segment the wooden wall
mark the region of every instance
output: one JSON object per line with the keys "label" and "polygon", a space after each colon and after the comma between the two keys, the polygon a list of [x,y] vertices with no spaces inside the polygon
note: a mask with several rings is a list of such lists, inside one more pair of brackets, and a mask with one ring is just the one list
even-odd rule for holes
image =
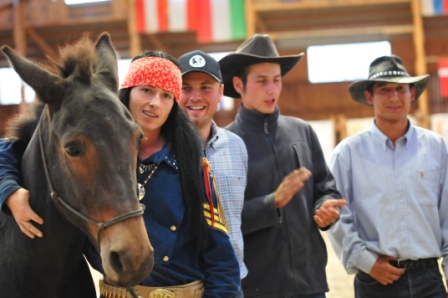
{"label": "wooden wall", "polygon": [[[346,118],[356,118],[369,117],[373,116],[373,112],[371,108],[357,103],[352,100],[348,92],[349,82],[334,83],[312,84],[308,81],[306,54],[295,68],[283,78],[283,88],[279,103],[282,114],[294,116],[307,120],[320,120],[333,118],[343,114]],[[430,106],[430,112],[448,112],[448,106],[447,99],[437,98],[438,90],[437,63],[428,63],[428,72],[432,75],[428,89],[428,95]],[[408,38],[390,40],[392,47],[392,52],[401,57],[407,69],[411,74],[414,73],[414,53],[412,41]],[[241,103],[241,99],[235,99],[235,106],[233,111],[224,111],[216,113],[215,120],[219,126],[225,126],[232,122],[237,111]],[[0,106],[0,136],[3,131],[5,121],[13,114],[18,112],[18,106]],[[444,46],[439,46],[439,42],[434,44],[438,46],[434,48],[429,47],[429,54],[448,55],[448,47],[445,51]],[[286,51],[280,53],[283,55],[296,54],[302,52],[306,53],[306,49],[300,49],[296,51]],[[414,102],[412,112],[416,111],[417,105]]]}
{"label": "wooden wall", "polygon": [[[34,0],[21,0],[25,5],[25,28],[27,36],[26,55],[32,58],[38,51],[43,52],[42,42],[57,53],[57,46],[62,44],[63,40],[77,38],[86,30],[97,30],[91,35],[95,38],[98,30],[112,32],[112,39],[121,57],[129,57],[129,31],[127,27],[128,8],[128,0],[117,0],[96,4],[66,7],[63,0],[52,1]],[[319,120],[333,118],[342,115],[347,118],[369,117],[373,115],[372,109],[353,102],[348,93],[349,82],[320,84],[308,83],[306,54],[300,63],[283,79],[283,89],[279,104],[282,113],[302,118],[306,120]],[[427,71],[431,76],[428,92],[429,113],[448,112],[448,99],[441,97],[438,91],[437,63],[439,56],[448,56],[448,15],[437,17],[423,18],[425,37],[424,43]],[[156,49],[160,47],[176,57],[187,51],[198,49],[208,52],[229,51],[235,50],[242,41],[224,44],[194,44],[195,36],[193,31],[184,34],[174,33],[167,33],[156,35],[141,35],[142,49]],[[402,29],[403,33],[382,36],[391,42],[393,53],[401,57],[409,72],[414,75],[416,54],[412,33]],[[0,43],[13,46],[13,11],[4,7],[12,4],[14,0],[0,0]],[[309,19],[311,13],[318,15],[318,11],[311,10],[305,15],[301,15],[298,33],[305,34],[306,39],[312,39],[307,26],[318,26],[313,33],[326,33],[319,26],[323,21]],[[242,100],[236,99],[233,111],[218,112],[214,118],[220,127],[228,124],[233,120]],[[264,10],[258,15],[260,27],[266,30],[281,23],[269,22],[276,16],[275,12],[270,14],[270,10]],[[19,110],[17,106],[0,106],[0,137],[3,133],[5,123],[10,116]],[[297,49],[280,49],[280,54],[285,55],[306,52],[305,46],[297,46]],[[409,22],[410,11],[402,12],[403,4],[400,4],[397,14],[403,22]],[[343,22],[351,35],[354,31],[353,24],[335,16],[334,22]],[[336,36],[327,36],[326,43],[333,43],[337,41]],[[397,18],[389,17],[387,25],[396,25]],[[369,36],[363,37],[362,41],[376,41]],[[353,22],[363,22],[355,14]],[[329,14],[333,11],[327,7],[325,11]],[[7,62],[0,56],[2,65]],[[415,112],[418,103],[412,105]],[[319,43],[325,42],[320,35]],[[347,18],[354,14],[350,13],[343,18]],[[397,2],[408,3],[404,0]],[[394,14],[389,11],[388,16]],[[379,26],[384,23],[374,24]]]}
{"label": "wooden wall", "polygon": [[[283,88],[279,103],[279,107],[282,113],[286,115],[295,116],[307,120],[321,120],[333,118],[343,115],[347,118],[354,118],[373,117],[373,112],[372,108],[360,104],[353,101],[349,95],[348,88],[351,82],[312,84],[308,81],[307,64],[306,54],[301,60],[283,79]],[[408,38],[391,39],[392,53],[401,57],[405,66],[410,74],[415,73],[414,65],[415,55],[412,39]],[[431,79],[433,84],[428,84],[428,96],[430,99],[430,112],[448,112],[448,105],[444,106],[444,111],[437,110],[436,106],[441,104],[436,100],[432,100],[438,93],[437,74],[437,63],[431,63],[428,72],[433,75]],[[221,112],[217,119],[221,125],[226,125],[233,121],[234,115],[242,100],[235,100],[236,108],[232,113],[226,112]],[[300,49],[296,51],[284,51],[280,54],[284,55],[296,54],[302,52],[306,53],[306,49]],[[417,108],[418,104],[414,102],[411,112],[414,112]],[[448,57],[448,48],[446,52],[442,51],[436,53],[441,55],[444,53]],[[436,54],[435,50],[431,48],[429,54]],[[443,103],[448,100],[442,98]]]}
{"label": "wooden wall", "polygon": [[[109,2],[101,2],[89,4],[67,6],[63,0],[57,0],[53,1],[49,0],[19,0],[24,3],[24,7],[25,16],[24,26],[36,26],[54,24],[64,24],[73,20],[78,22],[84,20],[91,20],[93,17],[97,19],[105,18],[110,19],[125,19],[127,15],[127,5],[126,0],[116,0]],[[0,27],[3,29],[13,26],[14,10],[5,8],[0,11]],[[19,1],[11,0],[0,0],[0,7],[8,5]]]}

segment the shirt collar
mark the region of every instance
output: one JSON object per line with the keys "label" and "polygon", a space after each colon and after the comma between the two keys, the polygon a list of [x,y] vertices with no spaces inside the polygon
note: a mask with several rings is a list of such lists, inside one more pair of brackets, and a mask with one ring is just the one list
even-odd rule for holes
{"label": "shirt collar", "polygon": [[408,129],[404,136],[403,137],[405,141],[405,148],[407,149],[411,144],[413,142],[416,140],[414,137],[416,135],[414,126],[410,123],[409,118],[408,121]]}
{"label": "shirt collar", "polygon": [[213,147],[213,144],[219,139],[218,130],[216,123],[213,120],[212,122],[210,136],[210,138],[207,143],[207,146]]}
{"label": "shirt collar", "polygon": [[[384,150],[386,150],[388,146],[393,149],[392,141],[377,127],[375,120],[370,130],[377,141],[380,142]],[[409,120],[408,121],[408,128],[405,134],[396,141],[399,142],[404,142],[405,149],[407,149],[412,140],[412,138],[414,134],[414,128],[411,124]]]}
{"label": "shirt collar", "polygon": [[270,114],[264,114],[254,110],[250,110],[246,108],[241,104],[236,117],[236,121],[242,126],[251,127],[249,128],[259,129],[264,127],[265,123],[267,123],[268,127],[275,126],[277,122],[279,115],[279,111],[278,106],[276,106],[274,112]]}
{"label": "shirt collar", "polygon": [[141,162],[144,164],[156,163],[160,163],[164,162],[165,163],[176,170],[178,169],[178,166],[176,158],[174,152],[172,151],[171,144],[167,143],[166,143],[163,148],[159,151],[155,153],[143,161]]}

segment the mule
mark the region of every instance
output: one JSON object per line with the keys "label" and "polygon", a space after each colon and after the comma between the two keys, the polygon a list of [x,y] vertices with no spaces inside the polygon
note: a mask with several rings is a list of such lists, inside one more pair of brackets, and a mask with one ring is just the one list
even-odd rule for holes
{"label": "mule", "polygon": [[35,90],[40,103],[35,106],[33,112],[14,121],[8,133],[12,137],[16,137],[15,148],[18,155],[23,155],[21,162],[21,181],[24,187],[29,190],[31,208],[45,220],[42,226],[34,223],[43,233],[43,237],[32,239],[23,234],[12,216],[0,214],[0,296],[7,298],[46,297],[77,298],[96,297],[94,284],[83,254],[90,245],[100,252],[104,273],[109,283],[125,287],[136,285],[148,275],[153,265],[153,250],[150,244],[142,216],[143,209],[138,200],[136,170],[138,143],[142,132],[117,96],[118,84],[117,56],[110,41],[109,35],[105,33],[99,37],[95,44],[86,36],[75,44],[61,49],[61,62],[52,61],[44,68],[25,59],[5,45],[2,50],[20,77]]}

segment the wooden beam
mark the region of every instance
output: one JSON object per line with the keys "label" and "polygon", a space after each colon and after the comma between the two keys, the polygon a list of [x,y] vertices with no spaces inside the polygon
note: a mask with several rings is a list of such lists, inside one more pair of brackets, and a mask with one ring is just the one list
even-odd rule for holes
{"label": "wooden beam", "polygon": [[25,5],[23,0],[17,0],[14,5],[14,22],[13,20],[14,25],[13,34],[15,49],[19,54],[25,56],[26,50],[26,39],[24,26],[25,20]]}
{"label": "wooden beam", "polygon": [[[412,4],[413,22],[414,30],[413,39],[415,51],[415,75],[423,75],[427,74],[427,67],[425,57],[425,36],[422,17],[421,11],[420,0],[412,0]],[[417,114],[418,118],[419,125],[425,128],[429,128],[430,124],[428,104],[428,98],[426,90],[423,94],[421,94],[418,100],[419,110]]]}
{"label": "wooden beam", "polygon": [[127,17],[128,31],[130,42],[130,57],[132,58],[138,54],[142,52],[142,49],[140,36],[137,29],[137,21],[136,4],[136,0],[129,0],[127,1],[128,7],[128,13]]}
{"label": "wooden beam", "polygon": [[163,43],[155,34],[147,34],[147,35],[152,43],[154,44],[156,50],[163,51],[163,52],[167,52],[166,46]]}
{"label": "wooden beam", "polygon": [[[62,20],[58,21],[49,21],[35,26],[41,28],[51,28],[64,26],[65,27],[82,25],[83,26],[87,25],[100,26],[102,27],[112,23],[124,22],[129,20],[128,18],[109,16],[105,16],[101,17],[98,17],[87,19]],[[127,0],[130,1],[136,1],[134,0]]]}
{"label": "wooden beam", "polygon": [[263,33],[269,33],[266,26],[265,22],[259,17],[257,17],[256,30],[256,32]]}
{"label": "wooden beam", "polygon": [[354,0],[323,0],[319,1],[313,0],[306,0],[308,1],[294,2],[281,2],[277,1],[261,2],[254,1],[253,5],[253,9],[257,12],[281,11],[286,10],[300,10],[311,9],[332,8],[339,7],[362,6],[372,6],[393,4],[409,3],[414,0]]}
{"label": "wooden beam", "polygon": [[[24,27],[25,17],[25,5],[24,0],[18,0],[14,2],[14,22],[13,20],[14,26],[13,33],[15,49],[20,55],[25,56],[26,54],[26,39]],[[26,104],[24,94],[24,86],[22,82],[21,89],[21,102],[19,106],[19,113],[24,113],[26,110]]]}
{"label": "wooden beam", "polygon": [[52,47],[49,46],[42,37],[42,36],[37,33],[33,28],[28,28],[27,27],[26,32],[31,39],[42,49],[44,53],[53,59],[55,60],[59,59],[57,54]]}
{"label": "wooden beam", "polygon": [[247,37],[249,38],[253,36],[256,32],[256,13],[257,13],[254,6],[254,1],[256,0],[246,0],[245,3],[245,7],[246,25]]}
{"label": "wooden beam", "polygon": [[268,33],[274,40],[285,39],[319,37],[326,38],[324,37],[345,36],[354,36],[377,35],[379,34],[384,35],[389,35],[412,34],[414,31],[414,25],[396,25],[394,26],[372,26],[368,27],[348,28],[326,29],[305,30],[301,31],[274,32]]}
{"label": "wooden beam", "polygon": [[1,13],[6,10],[9,9],[13,8],[13,1],[11,0],[7,1],[2,1],[5,3],[0,4],[0,13]]}
{"label": "wooden beam", "polygon": [[338,114],[337,116],[336,114],[335,126],[335,130],[339,137],[336,141],[338,143],[346,138],[347,138],[347,119],[345,115],[343,114]]}

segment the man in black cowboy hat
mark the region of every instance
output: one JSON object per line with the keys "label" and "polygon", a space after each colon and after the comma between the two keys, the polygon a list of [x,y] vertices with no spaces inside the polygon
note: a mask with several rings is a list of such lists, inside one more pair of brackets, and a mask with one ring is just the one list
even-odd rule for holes
{"label": "man in black cowboy hat", "polygon": [[441,137],[434,132],[412,125],[407,118],[412,103],[425,89],[430,76],[411,77],[404,67],[400,58],[396,56],[384,56],[373,61],[370,66],[369,79],[352,83],[349,89],[352,98],[356,101],[373,107],[375,121],[370,129],[345,139],[335,148],[330,161],[330,167],[336,179],[338,188],[349,205],[341,209],[341,218],[329,231],[330,240],[348,273],[356,273],[355,284],[355,297],[412,297],[427,298],[447,297],[438,264],[437,259],[443,257],[444,271],[448,274],[448,177],[447,173],[448,161],[447,146]]}
{"label": "man in black cowboy hat", "polygon": [[324,297],[328,287],[326,280],[325,267],[327,259],[325,244],[318,229],[327,229],[339,216],[338,206],[345,204],[335,186],[334,180],[326,165],[322,151],[316,135],[310,125],[299,119],[280,115],[277,105],[282,85],[282,77],[298,63],[303,54],[291,56],[279,56],[271,38],[266,35],[255,35],[240,46],[236,51],[220,60],[221,69],[225,86],[224,94],[236,98],[241,97],[242,103],[235,120],[228,128],[242,138],[246,145],[249,157],[247,186],[242,216],[242,227],[245,244],[245,260],[249,273],[243,282],[243,290],[246,297],[314,297]]}

